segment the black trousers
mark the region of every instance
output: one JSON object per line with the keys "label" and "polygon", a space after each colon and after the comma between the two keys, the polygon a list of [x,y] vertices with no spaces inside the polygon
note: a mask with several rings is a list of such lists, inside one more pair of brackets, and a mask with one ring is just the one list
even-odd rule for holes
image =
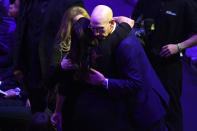
{"label": "black trousers", "polygon": [[167,114],[166,121],[167,126],[169,130],[170,131],[183,131],[183,121],[182,108],[181,104],[180,99],[182,92],[182,64],[180,60],[176,60],[176,61],[169,63],[157,63],[157,61],[153,61],[152,64],[156,72],[165,88],[169,94],[170,98],[169,107]]}

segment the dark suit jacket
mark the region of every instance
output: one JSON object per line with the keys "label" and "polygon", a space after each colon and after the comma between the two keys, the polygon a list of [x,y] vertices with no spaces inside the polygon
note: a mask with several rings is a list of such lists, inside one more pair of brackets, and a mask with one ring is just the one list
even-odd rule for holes
{"label": "dark suit jacket", "polygon": [[128,109],[129,114],[131,119],[134,126],[144,127],[153,125],[157,121],[161,119],[166,113],[165,108],[168,105],[169,97],[163,86],[158,78],[149,61],[139,41],[136,37],[133,30],[132,30],[131,34],[120,44],[116,51],[116,61],[118,72],[118,79],[113,79],[109,78],[109,91],[112,96],[121,98],[123,95],[126,101]]}
{"label": "dark suit jacket", "polygon": [[61,79],[59,90],[62,95],[66,95],[66,102],[63,109],[64,118],[67,119],[65,123],[66,127],[71,126],[70,128],[76,130],[97,131],[129,131],[136,127],[140,128],[152,126],[165,115],[164,103],[168,103],[168,96],[152,68],[138,40],[133,32],[122,42],[121,42],[128,34],[130,30],[128,26],[123,23],[117,27],[115,31],[109,36],[105,40],[101,41],[96,49],[97,57],[96,62],[93,68],[104,74],[105,78],[109,78],[109,88],[107,89],[100,86],[97,87],[89,85],[73,80],[72,73]]}
{"label": "dark suit jacket", "polygon": [[[76,130],[97,131],[130,131],[130,122],[128,114],[126,108],[125,100],[121,98],[111,97],[107,90],[101,86],[94,86],[88,85],[82,81],[78,81],[74,80],[72,76],[72,71],[71,74],[67,73],[67,77],[64,76],[60,81],[59,91],[62,95],[66,95],[66,101],[64,105],[63,113],[65,117],[62,118],[66,119],[63,125],[69,130]],[[115,60],[114,53],[115,50],[122,40],[127,37],[131,29],[128,24],[123,23],[118,25],[115,31],[111,34],[105,40],[101,41],[96,49],[97,58],[93,67],[95,69],[99,71],[109,78],[114,78],[116,71],[114,60]]]}

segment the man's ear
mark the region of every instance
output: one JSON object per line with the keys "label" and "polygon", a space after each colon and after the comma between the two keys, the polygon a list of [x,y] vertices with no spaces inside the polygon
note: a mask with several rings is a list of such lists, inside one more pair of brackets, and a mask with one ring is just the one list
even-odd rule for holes
{"label": "man's ear", "polygon": [[112,25],[116,22],[115,21],[113,18],[110,22],[111,26]]}
{"label": "man's ear", "polygon": [[111,27],[113,27],[115,22],[115,20],[113,19],[109,22]]}

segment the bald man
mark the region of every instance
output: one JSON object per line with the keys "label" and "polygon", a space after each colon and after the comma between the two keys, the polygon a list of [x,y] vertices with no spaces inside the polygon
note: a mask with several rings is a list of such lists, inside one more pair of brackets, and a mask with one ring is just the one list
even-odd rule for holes
{"label": "bald man", "polygon": [[[95,60],[94,64],[90,70],[89,78],[84,77],[85,81],[78,83],[75,81],[69,84],[70,79],[66,83],[65,87],[71,87],[73,93],[67,93],[71,96],[70,100],[74,100],[71,105],[75,109],[70,110],[69,115],[73,118],[68,120],[75,124],[69,124],[72,126],[72,130],[78,131],[82,130],[89,131],[167,131],[164,118],[166,111],[164,105],[168,106],[169,97],[151,66],[138,39],[136,38],[134,29],[131,32],[131,27],[126,23],[119,24],[114,21],[112,12],[110,8],[104,5],[99,5],[93,10],[90,23],[87,24],[94,34],[99,40],[99,42],[95,48],[94,56]],[[67,71],[69,63],[67,58],[65,66],[61,67]],[[81,18],[78,22],[83,20],[85,18]],[[64,65],[64,61],[60,64]],[[67,88],[61,88],[65,90]]]}
{"label": "bald man", "polygon": [[99,5],[95,7],[91,15],[91,22],[90,26],[95,36],[96,36],[101,39],[104,39],[110,34],[114,31],[116,24],[115,22],[120,23],[127,23],[132,28],[134,24],[134,22],[133,20],[123,16],[115,17],[113,17],[113,13],[110,7],[103,5]]}
{"label": "bald man", "polygon": [[[93,32],[95,36],[99,39],[99,45],[95,49],[95,55],[96,59],[91,73],[90,78],[87,78],[87,82],[85,90],[79,94],[76,100],[74,114],[73,119],[75,122],[74,130],[78,131],[82,130],[89,131],[130,131],[130,123],[127,112],[125,112],[125,108],[123,105],[122,100],[119,95],[111,96],[107,89],[108,78],[115,78],[119,76],[118,70],[116,66],[117,66],[114,55],[115,55],[115,50],[122,40],[127,37],[131,29],[130,25],[124,22],[120,24],[116,23],[113,18],[113,14],[112,10],[108,7],[104,5],[99,5],[93,10],[90,21],[89,27]],[[97,79],[100,71],[102,76],[101,79]],[[97,78],[94,79],[94,76],[96,76]],[[80,86],[82,90],[82,85],[80,85]],[[109,89],[111,86],[109,84]],[[110,83],[111,79],[109,79]],[[106,78],[105,80],[104,75]]]}
{"label": "bald man", "polygon": [[93,31],[94,35],[101,39],[105,39],[109,34],[111,34],[115,26],[115,21],[113,19],[113,14],[112,10],[108,7],[104,5],[98,5],[100,6],[96,6],[91,15],[91,23],[90,23],[92,31]]}
{"label": "bald man", "polygon": [[164,118],[166,111],[165,106],[168,105],[169,97],[163,86],[151,66],[147,58],[141,45],[135,35],[133,29],[129,35],[131,28],[127,23],[118,24],[114,21],[112,10],[108,6],[102,5],[97,5],[94,9],[91,15],[90,23],[90,27],[94,34],[99,39],[99,43],[96,49],[96,61],[91,70],[92,71],[87,81],[92,87],[94,91],[90,92],[87,97],[96,103],[87,102],[87,108],[84,110],[88,113],[83,118],[83,126],[94,127],[89,130],[95,131],[99,130],[106,131],[129,131],[133,130],[140,131],[167,131]]}

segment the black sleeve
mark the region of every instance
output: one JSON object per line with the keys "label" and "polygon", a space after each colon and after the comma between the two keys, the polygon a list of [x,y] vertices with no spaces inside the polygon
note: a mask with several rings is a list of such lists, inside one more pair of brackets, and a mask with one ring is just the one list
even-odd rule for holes
{"label": "black sleeve", "polygon": [[111,44],[112,50],[114,50],[118,47],[122,40],[124,40],[129,34],[132,29],[131,28],[129,24],[124,22],[120,23],[122,24],[118,24],[115,30],[111,36],[110,36],[112,41],[109,41],[113,44]]}
{"label": "black sleeve", "polygon": [[132,34],[121,43],[117,50],[116,55],[116,59],[118,67],[119,72],[121,72],[120,78],[118,79],[109,78],[108,85],[108,89],[110,94],[114,96],[120,96],[120,95],[124,96],[131,93],[131,94],[135,94],[136,91],[140,90],[141,87],[143,87],[143,80],[140,68],[140,60],[137,60],[137,59],[141,54],[140,49],[132,46],[133,41],[134,42],[138,42],[135,44],[140,44],[132,31]]}
{"label": "black sleeve", "polygon": [[119,24],[119,29],[118,30],[119,36],[122,40],[127,37],[132,29],[128,23],[122,22],[124,23]]}

